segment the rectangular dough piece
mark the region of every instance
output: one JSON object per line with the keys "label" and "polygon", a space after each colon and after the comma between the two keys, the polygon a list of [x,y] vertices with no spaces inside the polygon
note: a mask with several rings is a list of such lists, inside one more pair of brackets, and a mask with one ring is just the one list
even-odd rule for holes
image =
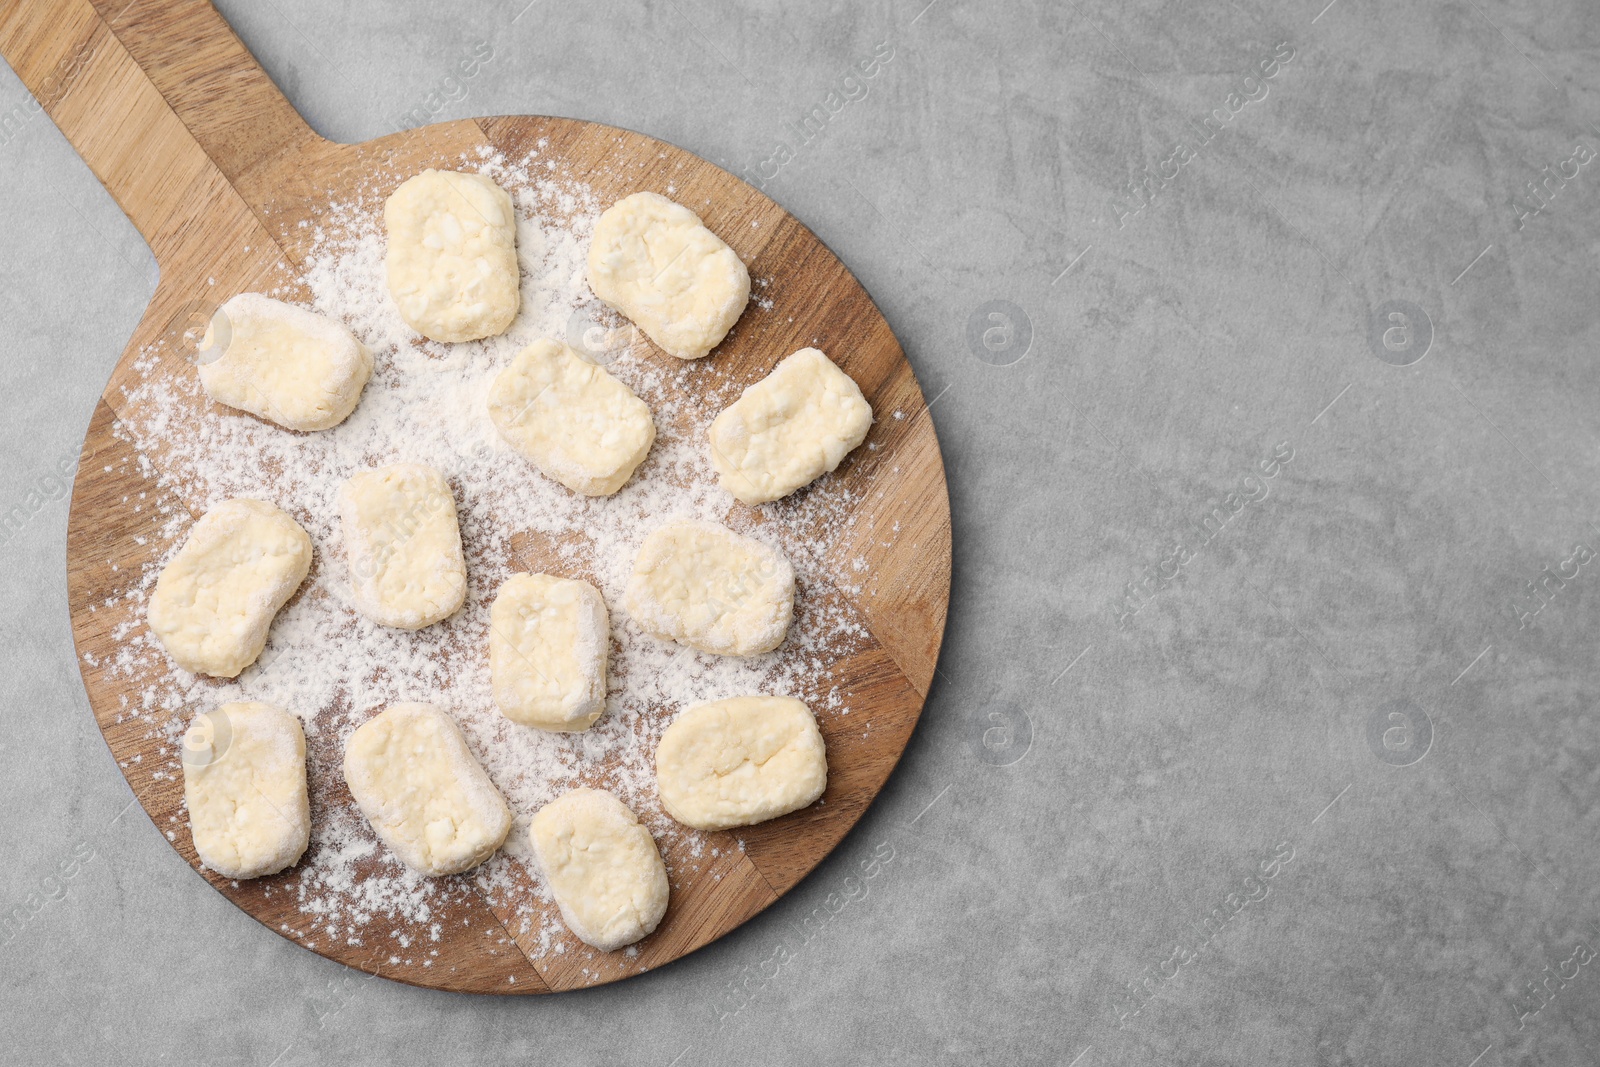
{"label": "rectangular dough piece", "polygon": [[255,293],[241,293],[224,303],[215,313],[196,354],[201,384],[213,401],[245,411],[294,431],[319,431],[339,424],[353,411],[374,367],[371,354],[342,323],[323,315]]}
{"label": "rectangular dough piece", "polygon": [[516,225],[511,196],[487,177],[475,174],[427,169],[404,182],[385,202],[384,215],[387,237],[385,264],[389,292],[404,322],[423,336],[442,342],[459,342],[500,335],[510,326],[518,310],[520,277],[515,249]]}
{"label": "rectangular dough piece", "polygon": [[542,574],[515,574],[502,585],[490,610],[490,671],[495,702],[505,717],[519,724],[557,731],[582,731],[592,725],[604,711],[607,692],[607,664],[610,636],[608,615],[602,595],[587,582]]}
{"label": "rectangular dough piece", "polygon": [[749,272],[734,250],[708,229],[694,211],[654,192],[638,192],[619,201],[604,212],[596,224],[587,262],[589,286],[599,299],[634,322],[658,347],[681,359],[700,359],[719,343],[740,317],[748,301],[750,286]]}
{"label": "rectangular dough piece", "polygon": [[531,821],[529,834],[537,866],[568,927],[582,941],[604,951],[614,951],[653,933],[666,911],[670,891],[664,863],[650,834],[628,807],[608,791],[578,787],[542,808]]}
{"label": "rectangular dough piece", "polygon": [[298,718],[279,708],[260,702],[228,703],[214,711],[196,716],[184,737],[182,755],[184,792],[195,850],[206,867],[226,877],[244,879],[275,874],[297,863],[309,843],[310,822],[304,734]]}
{"label": "rectangular dough piece", "polygon": [[541,339],[526,348],[494,380],[489,397],[489,413],[501,436],[545,474],[575,492],[590,496],[608,496],[621,488],[645,458],[656,436],[650,409],[626,385],[559,342]]}
{"label": "rectangular dough piece", "polygon": [[149,602],[147,616],[152,631],[180,667],[194,673],[232,679],[257,659],[263,649],[272,619],[304,580],[313,557],[310,537],[289,515],[267,502],[241,498],[226,501],[209,510],[192,528],[183,546],[161,572]]}
{"label": "rectangular dough piece", "polygon": [[703,520],[669,523],[648,535],[641,546],[623,596],[626,610],[645,632],[709,653],[744,656],[768,653],[782,644],[792,617],[795,586],[793,567],[782,554],[760,541]]}
{"label": "rectangular dough piece", "polygon": [[414,631],[447,618],[463,604],[466,591],[466,571],[454,501],[448,481],[436,469],[422,464],[402,463],[356,473],[339,490],[342,526],[356,606],[364,615],[383,625]]}
{"label": "rectangular dough piece", "polygon": [[782,696],[742,696],[701,704],[683,711],[662,733],[656,752],[657,781],[662,805],[675,820],[699,830],[715,831],[762,822],[809,806],[824,793],[827,781],[825,745],[813,714],[801,700]]}
{"label": "rectangular dough piece", "polygon": [[503,843],[513,822],[509,806],[468,747],[459,727],[448,713],[426,703],[395,703],[357,729],[345,744],[344,777],[355,802],[381,839],[402,862],[428,876],[457,874],[485,862]]}
{"label": "rectangular dough piece", "polygon": [[807,347],[785,358],[767,377],[745,389],[740,398],[713,419],[708,435],[712,462],[722,487],[746,504],[757,504],[782,498],[837,467],[847,454],[862,443],[872,425],[872,411],[856,383],[819,350]]}

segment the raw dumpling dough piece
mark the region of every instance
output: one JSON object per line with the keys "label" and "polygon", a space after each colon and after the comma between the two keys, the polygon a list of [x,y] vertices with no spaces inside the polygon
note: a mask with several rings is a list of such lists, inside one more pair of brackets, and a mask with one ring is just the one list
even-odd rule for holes
{"label": "raw dumpling dough piece", "polygon": [[516,223],[510,195],[487,177],[475,174],[427,169],[404,182],[385,202],[384,216],[387,233],[386,268],[389,291],[406,325],[432,340],[450,343],[500,335],[511,325],[519,305],[519,270],[515,251]]}
{"label": "raw dumpling dough piece", "polygon": [[709,432],[711,458],[722,486],[745,504],[757,504],[781,498],[837,467],[846,455],[863,441],[872,424],[872,411],[856,383],[819,350],[807,347],[787,357],[763,380],[745,389],[740,398],[713,419]]}
{"label": "raw dumpling dough piece", "polygon": [[626,197],[605,211],[597,221],[587,262],[589,285],[597,297],[633,322],[662,349],[683,360],[703,357],[721,341],[743,312],[749,296],[750,280],[747,268],[732,249],[707,228],[692,210],[653,192],[639,192]]}
{"label": "raw dumpling dough piece", "polygon": [[667,524],[645,537],[623,596],[626,609],[645,632],[714,654],[749,656],[771,651],[783,642],[792,615],[795,586],[793,567],[782,554],[758,540],[738,534],[718,524],[698,520]]}
{"label": "raw dumpling dough piece", "polygon": [[607,791],[581,787],[570,791],[540,810],[531,821],[530,836],[536,863],[547,886],[554,896],[567,927],[584,942],[603,951],[615,950],[637,941],[654,931],[668,907],[669,888],[665,867],[651,835],[627,806]]}
{"label": "raw dumpling dough piece", "polygon": [[214,711],[196,716],[184,737],[182,756],[185,796],[195,850],[206,867],[226,877],[244,879],[274,874],[298,862],[309,841],[310,824],[304,735],[298,718],[266,702],[228,703]]}
{"label": "raw dumpling dough piece", "polygon": [[234,678],[261,654],[272,619],[304,580],[312,559],[311,539],[292,517],[267,502],[234,498],[212,508],[195,524],[182,548],[161,572],[149,602],[147,617],[152,630],[178,665],[192,673]]}
{"label": "raw dumpling dough piece", "polygon": [[490,667],[494,700],[505,717],[520,724],[558,731],[580,731],[588,728],[604,711],[607,690],[608,614],[601,594],[587,582],[541,574],[515,574],[502,585],[490,610]]}
{"label": "raw dumpling dough piece", "polygon": [[501,436],[545,474],[575,492],[590,496],[607,496],[621,488],[648,453],[656,434],[649,408],[626,385],[559,342],[541,339],[522,351],[494,381],[489,396],[489,413]]}
{"label": "raw dumpling dough piece", "polygon": [[357,805],[383,841],[403,863],[429,876],[455,874],[475,867],[490,857],[503,843],[513,822],[508,805],[469,748],[456,722],[446,712],[426,703],[395,703],[356,730],[345,745],[344,778]]}
{"label": "raw dumpling dough piece", "polygon": [[433,467],[412,463],[401,463],[358,473],[345,482],[339,493],[343,532],[356,605],[363,614],[383,625],[410,630],[419,629],[449,617],[462,605],[466,591],[466,573],[454,500],[447,479]]}
{"label": "raw dumpling dough piece", "polygon": [[213,316],[196,355],[202,385],[213,401],[243,410],[295,431],[325,430],[343,421],[354,409],[374,367],[371,354],[344,325],[326,316],[254,293],[242,293],[225,302]]}
{"label": "raw dumpling dough piece", "polygon": [[702,704],[684,711],[663,732],[656,753],[657,780],[662,804],[674,819],[693,828],[711,831],[759,823],[808,806],[823,794],[827,780],[825,746],[814,716],[801,700],[778,696],[744,696]]}

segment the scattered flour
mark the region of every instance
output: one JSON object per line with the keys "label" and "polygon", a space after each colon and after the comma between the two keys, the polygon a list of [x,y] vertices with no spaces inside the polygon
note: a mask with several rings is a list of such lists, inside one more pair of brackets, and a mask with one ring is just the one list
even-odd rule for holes
{"label": "scattered flour", "polygon": [[[293,515],[313,537],[317,558],[302,590],[279,615],[262,658],[231,683],[196,677],[176,667],[145,627],[143,606],[156,577],[193,522],[189,511],[175,507],[159,520],[165,553],[101,605],[131,604],[114,670],[139,695],[124,702],[123,718],[143,721],[167,765],[159,774],[179,777],[181,735],[191,715],[232,700],[267,700],[301,716],[307,734],[313,806],[312,846],[287,885],[316,938],[359,945],[366,925],[381,915],[402,947],[439,939],[440,903],[481,889],[527,952],[565,952],[563,933],[528,862],[527,823],[540,807],[579,783],[610,789],[640,815],[660,843],[675,885],[712,860],[702,836],[663,814],[654,784],[653,754],[660,732],[680,707],[751,692],[795,695],[823,718],[848,714],[848,694],[832,665],[866,644],[866,628],[819,568],[832,540],[850,524],[851,496],[831,475],[795,499],[768,506],[756,521],[718,489],[703,445],[719,378],[715,359],[686,364],[635,346],[608,367],[650,405],[659,430],[655,447],[627,486],[610,498],[583,498],[544,477],[499,439],[485,409],[489,383],[522,347],[540,337],[566,338],[572,316],[624,325],[594,300],[583,277],[589,236],[603,204],[536,152],[517,164],[482,154],[461,162],[506,186],[517,204],[522,308],[508,335],[450,346],[425,340],[405,328],[384,287],[381,197],[375,191],[331,206],[297,280],[272,295],[311,306],[344,322],[375,354],[376,370],[354,414],[335,430],[299,435],[208,404],[183,353],[153,345],[138,361],[117,432],[138,450],[140,470],[195,513],[235,495],[268,499]],[[372,714],[398,699],[434,701],[451,711],[516,815],[505,851],[476,872],[458,878],[426,879],[389,857],[349,799],[339,771],[344,739]],[[796,566],[800,590],[789,640],[776,652],[750,660],[706,655],[643,635],[620,606],[637,544],[657,525],[680,517],[722,521],[780,547]],[[378,627],[353,609],[334,497],[344,478],[365,467],[399,461],[425,462],[445,472],[456,494],[470,577],[465,607],[447,621],[414,633]],[[487,671],[488,608],[503,579],[528,568],[594,581],[610,606],[612,648],[607,712],[587,733],[557,735],[509,723],[494,708]]]}

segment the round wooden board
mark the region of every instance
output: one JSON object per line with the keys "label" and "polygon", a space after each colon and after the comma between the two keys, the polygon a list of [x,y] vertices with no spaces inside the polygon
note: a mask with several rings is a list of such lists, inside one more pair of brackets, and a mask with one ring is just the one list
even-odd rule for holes
{"label": "round wooden board", "polygon": [[[161,283],[92,416],[71,503],[67,564],[71,621],[87,693],[102,733],[141,805],[182,856],[218,890],[270,929],[341,963],[416,985],[458,991],[529,994],[605,983],[672,961],[743,923],[791,888],[840,842],[886,781],[913,730],[934,672],[948,605],[951,521],[941,457],[922,393],[891,330],[864,290],[814,234],[751,186],[689,153],[637,133],[563,118],[513,117],[445,123],[353,146],[328,143],[305,126],[210,5],[194,0],[42,0],[0,13],[0,50],[146,237],[161,267]],[[264,289],[295,277],[325,205],[363,190],[386,192],[423,167],[457,165],[464,154],[484,146],[517,160],[536,144],[607,204],[635,190],[657,190],[694,206],[767,286],[776,313],[746,318],[713,357],[719,384],[712,395],[683,398],[708,415],[798,347],[820,346],[857,381],[878,417],[869,438],[834,475],[857,503],[853,524],[819,524],[814,532],[830,595],[847,599],[872,637],[842,664],[850,730],[824,723],[831,775],[822,804],[737,834],[706,834],[722,859],[674,877],[670,911],[634,956],[595,953],[572,938],[561,953],[542,950],[463,875],[431,919],[444,933],[433,956],[394,963],[384,919],[355,945],[322,936],[296,902],[297,871],[237,884],[202,870],[189,841],[179,778],[150,719],[125,712],[132,686],[114,670],[122,633],[143,633],[142,605],[132,598],[111,599],[167,550],[156,509],[166,503],[197,516],[204,502],[155,487],[157,474],[115,431],[125,387],[142,380],[131,364],[149,346],[173,345],[196,301]],[[351,803],[331,759],[312,752],[323,803]]]}

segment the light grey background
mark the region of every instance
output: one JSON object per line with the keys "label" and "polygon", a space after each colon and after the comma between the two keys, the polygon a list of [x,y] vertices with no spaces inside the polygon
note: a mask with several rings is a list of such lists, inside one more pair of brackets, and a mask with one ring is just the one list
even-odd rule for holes
{"label": "light grey background", "polygon": [[[1600,1042],[1600,928],[1599,566],[1570,564],[1537,617],[1525,585],[1600,541],[1598,166],[1590,162],[1520,226],[1512,198],[1583,147],[1600,150],[1600,16],[1587,0],[1093,0],[740,6],[711,0],[569,3],[226,1],[223,13],[317,130],[350,142],[390,132],[479,40],[495,55],[437,116],[551,112],[647,131],[738,171],[752,165],[878,43],[894,58],[766,188],[840,254],[882,306],[934,404],[955,513],[955,578],[946,648],[922,724],[886,791],[834,857],[763,917],[694,956],[639,979],[581,994],[501,1000],[439,994],[362,978],[266,932],[193,875],[136,806],[92,722],[73,663],[64,598],[65,502],[47,500],[0,549],[0,808],[6,812],[0,907],[43,903],[0,947],[0,1014],[13,1063],[545,1062],[646,1064],[875,1063],[1471,1065],[1595,1063]],[[142,241],[45,117],[0,144],[1,505],[21,505],[80,439],[95,399],[154,288],[157,271]],[[1120,629],[1115,603],[1204,516],[1238,487],[1255,497]],[[1386,301],[1408,301],[1432,322],[1426,355],[1416,314],[1374,347],[1368,319]],[[1141,211],[1127,184],[1180,149],[1186,162]],[[1016,363],[1023,318],[968,320],[997,299],[1021,309],[1032,343]],[[1243,81],[1283,41],[1294,51],[1269,81]],[[27,100],[19,81],[0,67],[0,110]],[[1282,441],[1294,456],[1267,480],[1257,466]],[[90,855],[65,882],[45,881],[73,851]],[[1214,108],[1228,121],[1201,147]]]}

